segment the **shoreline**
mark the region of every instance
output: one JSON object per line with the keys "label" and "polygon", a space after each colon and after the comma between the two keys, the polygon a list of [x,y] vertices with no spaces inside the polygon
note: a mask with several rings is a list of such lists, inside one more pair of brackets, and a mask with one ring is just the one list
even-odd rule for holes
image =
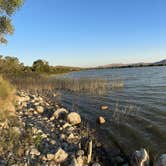
{"label": "shoreline", "polygon": [[[115,162],[110,158],[109,158],[108,154],[102,143],[98,141],[95,131],[91,128],[87,128],[86,122],[80,117],[81,121],[76,124],[72,124],[68,122],[68,117],[72,112],[61,106],[56,103],[52,102],[49,98],[40,95],[36,95],[22,91],[22,92],[17,93],[17,115],[20,119],[24,125],[25,130],[31,129],[34,137],[40,137],[40,141],[38,141],[38,146],[30,145],[34,148],[28,150],[27,155],[24,156],[24,158],[31,158],[31,165],[39,164],[52,165],[61,164],[65,166],[71,165],[72,166],[81,166],[85,165],[102,166],[106,166],[110,164],[117,165],[119,161],[122,164],[128,164],[126,158],[123,158],[121,154],[117,154]],[[59,163],[55,158],[58,153],[62,154],[60,156],[65,158]],[[32,150],[36,151],[35,155]],[[53,93],[52,97],[56,95]],[[77,112],[76,115],[80,116]]]}
{"label": "shoreline", "polygon": [[[99,166],[132,166],[136,164],[138,166],[143,162],[147,166],[153,165],[148,153],[145,149],[141,149],[136,151],[130,156],[125,156],[122,151],[116,151],[116,149],[107,149],[105,145],[105,141],[99,139],[97,131],[87,125],[87,122],[76,112],[72,112],[56,102],[56,94],[50,93],[43,95],[38,93],[21,91],[17,91],[17,102],[16,113],[17,121],[14,125],[9,123],[4,128],[4,125],[0,124],[0,130],[12,130],[21,140],[12,140],[16,142],[18,141],[17,149],[13,151],[7,151],[4,155],[0,156],[0,165],[19,165],[32,166],[36,165],[49,166]],[[163,155],[165,160],[166,155]],[[158,164],[153,166],[159,166]]]}

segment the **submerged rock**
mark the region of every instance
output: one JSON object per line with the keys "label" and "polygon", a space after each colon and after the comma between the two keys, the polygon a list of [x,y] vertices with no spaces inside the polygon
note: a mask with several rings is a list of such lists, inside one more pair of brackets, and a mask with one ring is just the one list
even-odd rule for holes
{"label": "submerged rock", "polygon": [[135,151],[132,156],[132,161],[131,162],[133,166],[149,166],[149,156],[147,151],[145,150],[147,149],[143,149],[142,147],[142,149]]}
{"label": "submerged rock", "polygon": [[104,124],[105,122],[105,118],[101,116],[98,118],[99,125],[100,124]]}
{"label": "submerged rock", "polygon": [[81,122],[81,118],[79,114],[75,112],[70,112],[72,113],[68,114],[67,119],[68,122],[73,125],[80,124]]}
{"label": "submerged rock", "polygon": [[154,165],[155,166],[166,166],[166,154],[163,154],[163,156],[162,154]]}
{"label": "submerged rock", "polygon": [[107,105],[103,105],[99,108],[102,110],[108,110],[109,107]]}

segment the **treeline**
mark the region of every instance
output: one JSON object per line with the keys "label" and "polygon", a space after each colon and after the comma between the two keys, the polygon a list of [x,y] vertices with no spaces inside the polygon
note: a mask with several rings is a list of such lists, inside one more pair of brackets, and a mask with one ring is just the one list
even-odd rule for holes
{"label": "treeline", "polygon": [[0,74],[6,74],[4,75],[12,74],[16,75],[23,74],[57,74],[80,70],[80,68],[71,67],[59,66],[60,67],[54,66],[50,66],[48,62],[44,60],[40,59],[33,62],[32,66],[26,66],[22,63],[21,63],[17,57],[13,57],[7,56],[6,57],[0,56]]}

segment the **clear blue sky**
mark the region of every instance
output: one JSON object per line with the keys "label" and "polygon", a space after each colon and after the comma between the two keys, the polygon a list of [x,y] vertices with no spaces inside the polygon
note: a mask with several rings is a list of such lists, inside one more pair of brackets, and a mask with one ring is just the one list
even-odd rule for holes
{"label": "clear blue sky", "polygon": [[166,1],[164,0],[26,0],[24,5],[13,17],[13,23],[15,27],[15,35],[8,37],[9,42],[7,46],[0,46],[0,54],[7,56],[17,56],[23,63],[30,65],[35,59],[46,59],[52,65],[88,66],[95,66],[113,63],[148,62],[154,61],[166,58]]}

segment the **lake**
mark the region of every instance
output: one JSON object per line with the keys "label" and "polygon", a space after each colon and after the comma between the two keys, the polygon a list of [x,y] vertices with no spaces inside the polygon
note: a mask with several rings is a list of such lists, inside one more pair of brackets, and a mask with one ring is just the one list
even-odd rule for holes
{"label": "lake", "polygon": [[[166,152],[166,65],[161,67],[150,67],[130,68],[112,69],[92,70],[77,72],[75,72],[65,75],[65,77],[74,78],[98,78],[107,79],[109,84],[114,80],[122,80],[124,84],[124,88],[112,89],[110,88],[106,94],[101,96],[88,94],[82,94],[67,92],[62,96],[62,103],[66,106],[73,110],[78,111],[82,116],[82,117],[88,121],[90,125],[97,129],[99,137],[107,146],[110,149],[116,146],[117,147],[124,151],[124,153],[129,154],[135,150],[143,147],[149,150],[151,154],[155,156]],[[104,116],[106,119],[106,123],[103,125],[98,125],[95,120],[100,116]],[[105,111],[101,111],[100,108],[101,105],[109,105],[109,110]]]}

